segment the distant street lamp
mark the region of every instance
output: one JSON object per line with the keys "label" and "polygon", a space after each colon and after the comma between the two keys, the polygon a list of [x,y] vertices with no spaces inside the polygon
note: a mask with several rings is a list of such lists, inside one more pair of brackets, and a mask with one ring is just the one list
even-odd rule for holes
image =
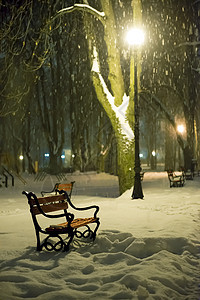
{"label": "distant street lamp", "polygon": [[132,195],[132,199],[143,199],[144,195],[143,194],[141,182],[140,172],[141,172],[140,158],[139,145],[139,107],[138,90],[138,86],[137,65],[137,51],[139,46],[143,44],[144,40],[144,33],[141,29],[137,28],[132,28],[127,34],[127,40],[130,46],[133,46],[134,62],[134,112],[135,122],[134,126],[135,146],[135,164],[134,168],[135,174],[134,186]]}

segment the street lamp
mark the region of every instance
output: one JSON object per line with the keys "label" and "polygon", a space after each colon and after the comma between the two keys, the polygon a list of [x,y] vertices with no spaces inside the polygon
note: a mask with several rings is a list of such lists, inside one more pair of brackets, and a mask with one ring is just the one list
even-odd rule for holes
{"label": "street lamp", "polygon": [[143,199],[144,195],[143,194],[141,182],[140,172],[141,172],[140,158],[139,145],[139,107],[138,90],[138,86],[137,65],[137,51],[139,46],[143,44],[144,40],[144,33],[141,29],[137,28],[132,28],[127,34],[127,40],[130,46],[133,46],[134,62],[134,112],[135,122],[134,126],[135,146],[135,161],[134,172],[135,170],[134,186],[132,195],[132,199]]}
{"label": "street lamp", "polygon": [[177,127],[177,131],[181,134],[183,134],[185,131],[185,126],[183,124],[179,124]]}

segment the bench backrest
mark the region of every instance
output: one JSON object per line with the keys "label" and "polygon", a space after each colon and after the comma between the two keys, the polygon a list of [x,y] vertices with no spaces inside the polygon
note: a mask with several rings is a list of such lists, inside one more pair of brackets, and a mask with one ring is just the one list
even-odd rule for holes
{"label": "bench backrest", "polygon": [[72,189],[73,184],[72,183],[68,183],[66,184],[58,184],[57,189],[60,190],[64,190],[70,193]]}
{"label": "bench backrest", "polygon": [[45,197],[40,197],[38,198],[34,195],[36,194],[32,194],[30,198],[29,196],[29,203],[31,212],[33,215],[37,215],[42,213],[39,209],[37,203],[37,201],[39,205],[44,213],[46,213],[61,210],[66,209],[68,208],[68,204],[66,201],[66,195],[64,194],[60,195],[56,195]]}
{"label": "bench backrest", "polygon": [[71,193],[72,193],[73,186],[75,182],[70,182],[72,183],[57,183],[55,187],[55,189],[59,190],[59,191],[63,190],[67,192],[69,197],[71,197]]}

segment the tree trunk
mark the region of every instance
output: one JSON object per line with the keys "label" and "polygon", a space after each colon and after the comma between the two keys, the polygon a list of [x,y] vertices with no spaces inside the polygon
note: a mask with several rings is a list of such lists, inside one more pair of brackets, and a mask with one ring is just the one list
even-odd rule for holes
{"label": "tree trunk", "polygon": [[117,156],[118,169],[119,189],[121,194],[132,187],[134,183],[134,142],[129,140],[123,136],[119,122],[118,118],[116,116],[113,111],[111,106],[108,102],[107,99],[107,95],[104,93],[103,88],[98,76],[94,72],[92,76],[94,85],[97,95],[98,99],[100,99],[103,106],[109,118],[110,119],[114,130],[117,143],[117,148],[118,158]]}
{"label": "tree trunk", "polygon": [[[92,77],[93,82],[98,99],[106,112],[111,122],[115,135],[117,143],[117,161],[118,167],[119,189],[121,194],[132,187],[134,183],[134,143],[133,126],[134,120],[133,115],[134,107],[133,97],[130,96],[132,100],[130,104],[128,98],[125,98],[124,81],[121,68],[120,55],[117,45],[117,38],[115,18],[111,2],[110,0],[102,1],[101,2],[103,10],[106,16],[106,20],[104,24],[104,40],[107,47],[107,53],[108,57],[107,60],[109,68],[108,80],[110,85],[106,84],[107,80],[102,77],[99,61],[99,55],[96,48],[96,42],[97,38],[94,29],[91,25],[88,15],[84,14],[84,23],[88,41],[89,49],[91,55]],[[123,113],[120,109],[120,104],[125,104],[126,108]],[[132,90],[133,95],[133,85],[131,80]],[[127,112],[129,106],[129,115]],[[125,128],[128,128],[128,134],[127,132]]]}

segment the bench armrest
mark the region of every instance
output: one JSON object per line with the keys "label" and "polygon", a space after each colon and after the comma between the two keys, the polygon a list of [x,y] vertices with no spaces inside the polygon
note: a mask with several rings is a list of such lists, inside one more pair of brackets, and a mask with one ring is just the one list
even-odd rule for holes
{"label": "bench armrest", "polygon": [[63,194],[64,193],[66,195],[67,201],[72,208],[79,211],[83,211],[91,209],[95,209],[94,216],[94,218],[97,218],[97,214],[99,210],[99,206],[95,205],[92,205],[87,207],[79,208],[74,205],[71,201],[71,200],[68,195],[66,191],[62,190],[61,191],[57,190],[56,190],[59,194]]}
{"label": "bench armrest", "polygon": [[59,183],[56,183],[54,187],[51,191],[41,191],[41,194],[43,198],[44,194],[50,194],[54,192],[55,192],[56,188],[58,187]]}

